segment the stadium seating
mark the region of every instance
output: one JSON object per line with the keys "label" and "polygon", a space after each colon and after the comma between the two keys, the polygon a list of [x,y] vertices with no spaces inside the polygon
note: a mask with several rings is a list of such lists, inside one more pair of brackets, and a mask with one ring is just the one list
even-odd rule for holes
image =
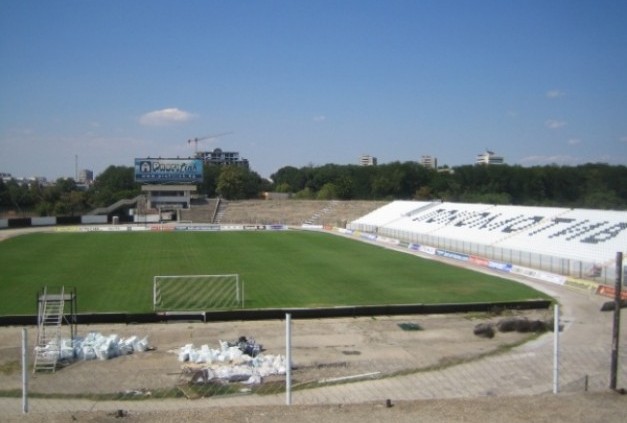
{"label": "stadium seating", "polygon": [[299,226],[305,223],[320,225],[337,225],[342,222],[349,222],[386,204],[388,202],[365,201],[337,201],[315,200],[303,200],[290,199],[286,200],[264,200],[222,201],[223,206],[219,221],[214,223],[231,224],[229,223],[240,224],[244,223],[253,224],[282,224]]}
{"label": "stadium seating", "polygon": [[405,218],[418,210],[426,207],[430,207],[435,203],[426,202],[404,201],[394,201],[383,206],[351,222],[351,223],[356,230],[369,231],[370,228],[384,227],[398,220]]}
{"label": "stadium seating", "polygon": [[517,255],[530,257],[540,255],[552,257],[558,260],[575,260],[581,263],[580,267],[599,264],[606,266],[614,260],[617,252],[624,250],[627,245],[627,211],[590,210],[549,207],[534,207],[455,203],[430,203],[407,201],[395,201],[350,223],[347,228],[383,234],[397,234],[406,240],[426,239],[439,242],[434,246],[466,243],[475,245],[466,247],[470,251],[504,251],[508,251],[508,258]]}
{"label": "stadium seating", "polygon": [[549,255],[558,255],[565,258],[591,261],[598,263],[611,262],[618,251],[623,251],[627,245],[627,213],[615,211],[565,209],[561,214],[553,216],[527,231],[502,241],[500,245],[507,248],[522,249],[528,249],[532,247],[534,252]]}

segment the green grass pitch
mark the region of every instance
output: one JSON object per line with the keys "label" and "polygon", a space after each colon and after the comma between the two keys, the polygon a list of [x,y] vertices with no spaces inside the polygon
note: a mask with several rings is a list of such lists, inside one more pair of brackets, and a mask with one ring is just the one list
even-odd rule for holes
{"label": "green grass pitch", "polygon": [[548,297],[524,285],[492,276],[393,251],[372,245],[324,233],[293,231],[261,232],[145,232],[43,233],[23,235],[0,242],[0,315],[36,314],[36,293],[45,286],[77,287],[78,312],[152,312],[153,275],[239,274],[245,289],[246,308],[308,307],[353,305],[511,301]]}

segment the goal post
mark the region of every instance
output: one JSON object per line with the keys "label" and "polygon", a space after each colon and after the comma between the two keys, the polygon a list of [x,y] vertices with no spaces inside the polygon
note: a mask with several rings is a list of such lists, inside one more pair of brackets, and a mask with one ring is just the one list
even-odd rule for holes
{"label": "goal post", "polygon": [[244,303],[243,288],[238,274],[226,274],[224,275],[179,275],[169,276],[159,275],[153,277],[153,309],[158,312],[177,311],[203,311],[213,309],[225,309],[242,308]]}

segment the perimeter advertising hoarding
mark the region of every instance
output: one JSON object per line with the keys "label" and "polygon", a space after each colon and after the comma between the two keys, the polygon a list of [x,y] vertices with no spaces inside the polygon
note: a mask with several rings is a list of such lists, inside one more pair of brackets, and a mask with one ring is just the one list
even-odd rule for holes
{"label": "perimeter advertising hoarding", "polygon": [[134,162],[135,174],[135,181],[146,183],[169,183],[173,182],[180,183],[184,182],[189,183],[203,182],[203,162],[199,159],[166,159],[136,158]]}

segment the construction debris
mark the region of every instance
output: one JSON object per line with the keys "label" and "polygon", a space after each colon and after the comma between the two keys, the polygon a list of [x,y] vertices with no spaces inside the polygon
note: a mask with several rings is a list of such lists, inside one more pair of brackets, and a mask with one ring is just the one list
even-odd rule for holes
{"label": "construction debris", "polygon": [[188,344],[180,348],[177,352],[179,362],[190,363],[183,366],[183,374],[189,374],[191,383],[208,383],[214,380],[219,380],[225,382],[239,382],[252,385],[260,384],[264,378],[273,375],[284,375],[286,371],[285,357],[280,355],[266,355],[261,353],[262,347],[251,338],[240,337],[236,342],[219,341],[219,348],[213,349],[206,344],[197,348],[192,344]]}
{"label": "construction debris", "polygon": [[552,330],[553,326],[553,322],[552,319],[546,321],[540,320],[531,320],[526,318],[512,317],[502,319],[495,324],[490,322],[476,324],[472,332],[477,336],[487,338],[494,338],[496,330],[503,333],[507,332],[530,333],[543,333]]}

